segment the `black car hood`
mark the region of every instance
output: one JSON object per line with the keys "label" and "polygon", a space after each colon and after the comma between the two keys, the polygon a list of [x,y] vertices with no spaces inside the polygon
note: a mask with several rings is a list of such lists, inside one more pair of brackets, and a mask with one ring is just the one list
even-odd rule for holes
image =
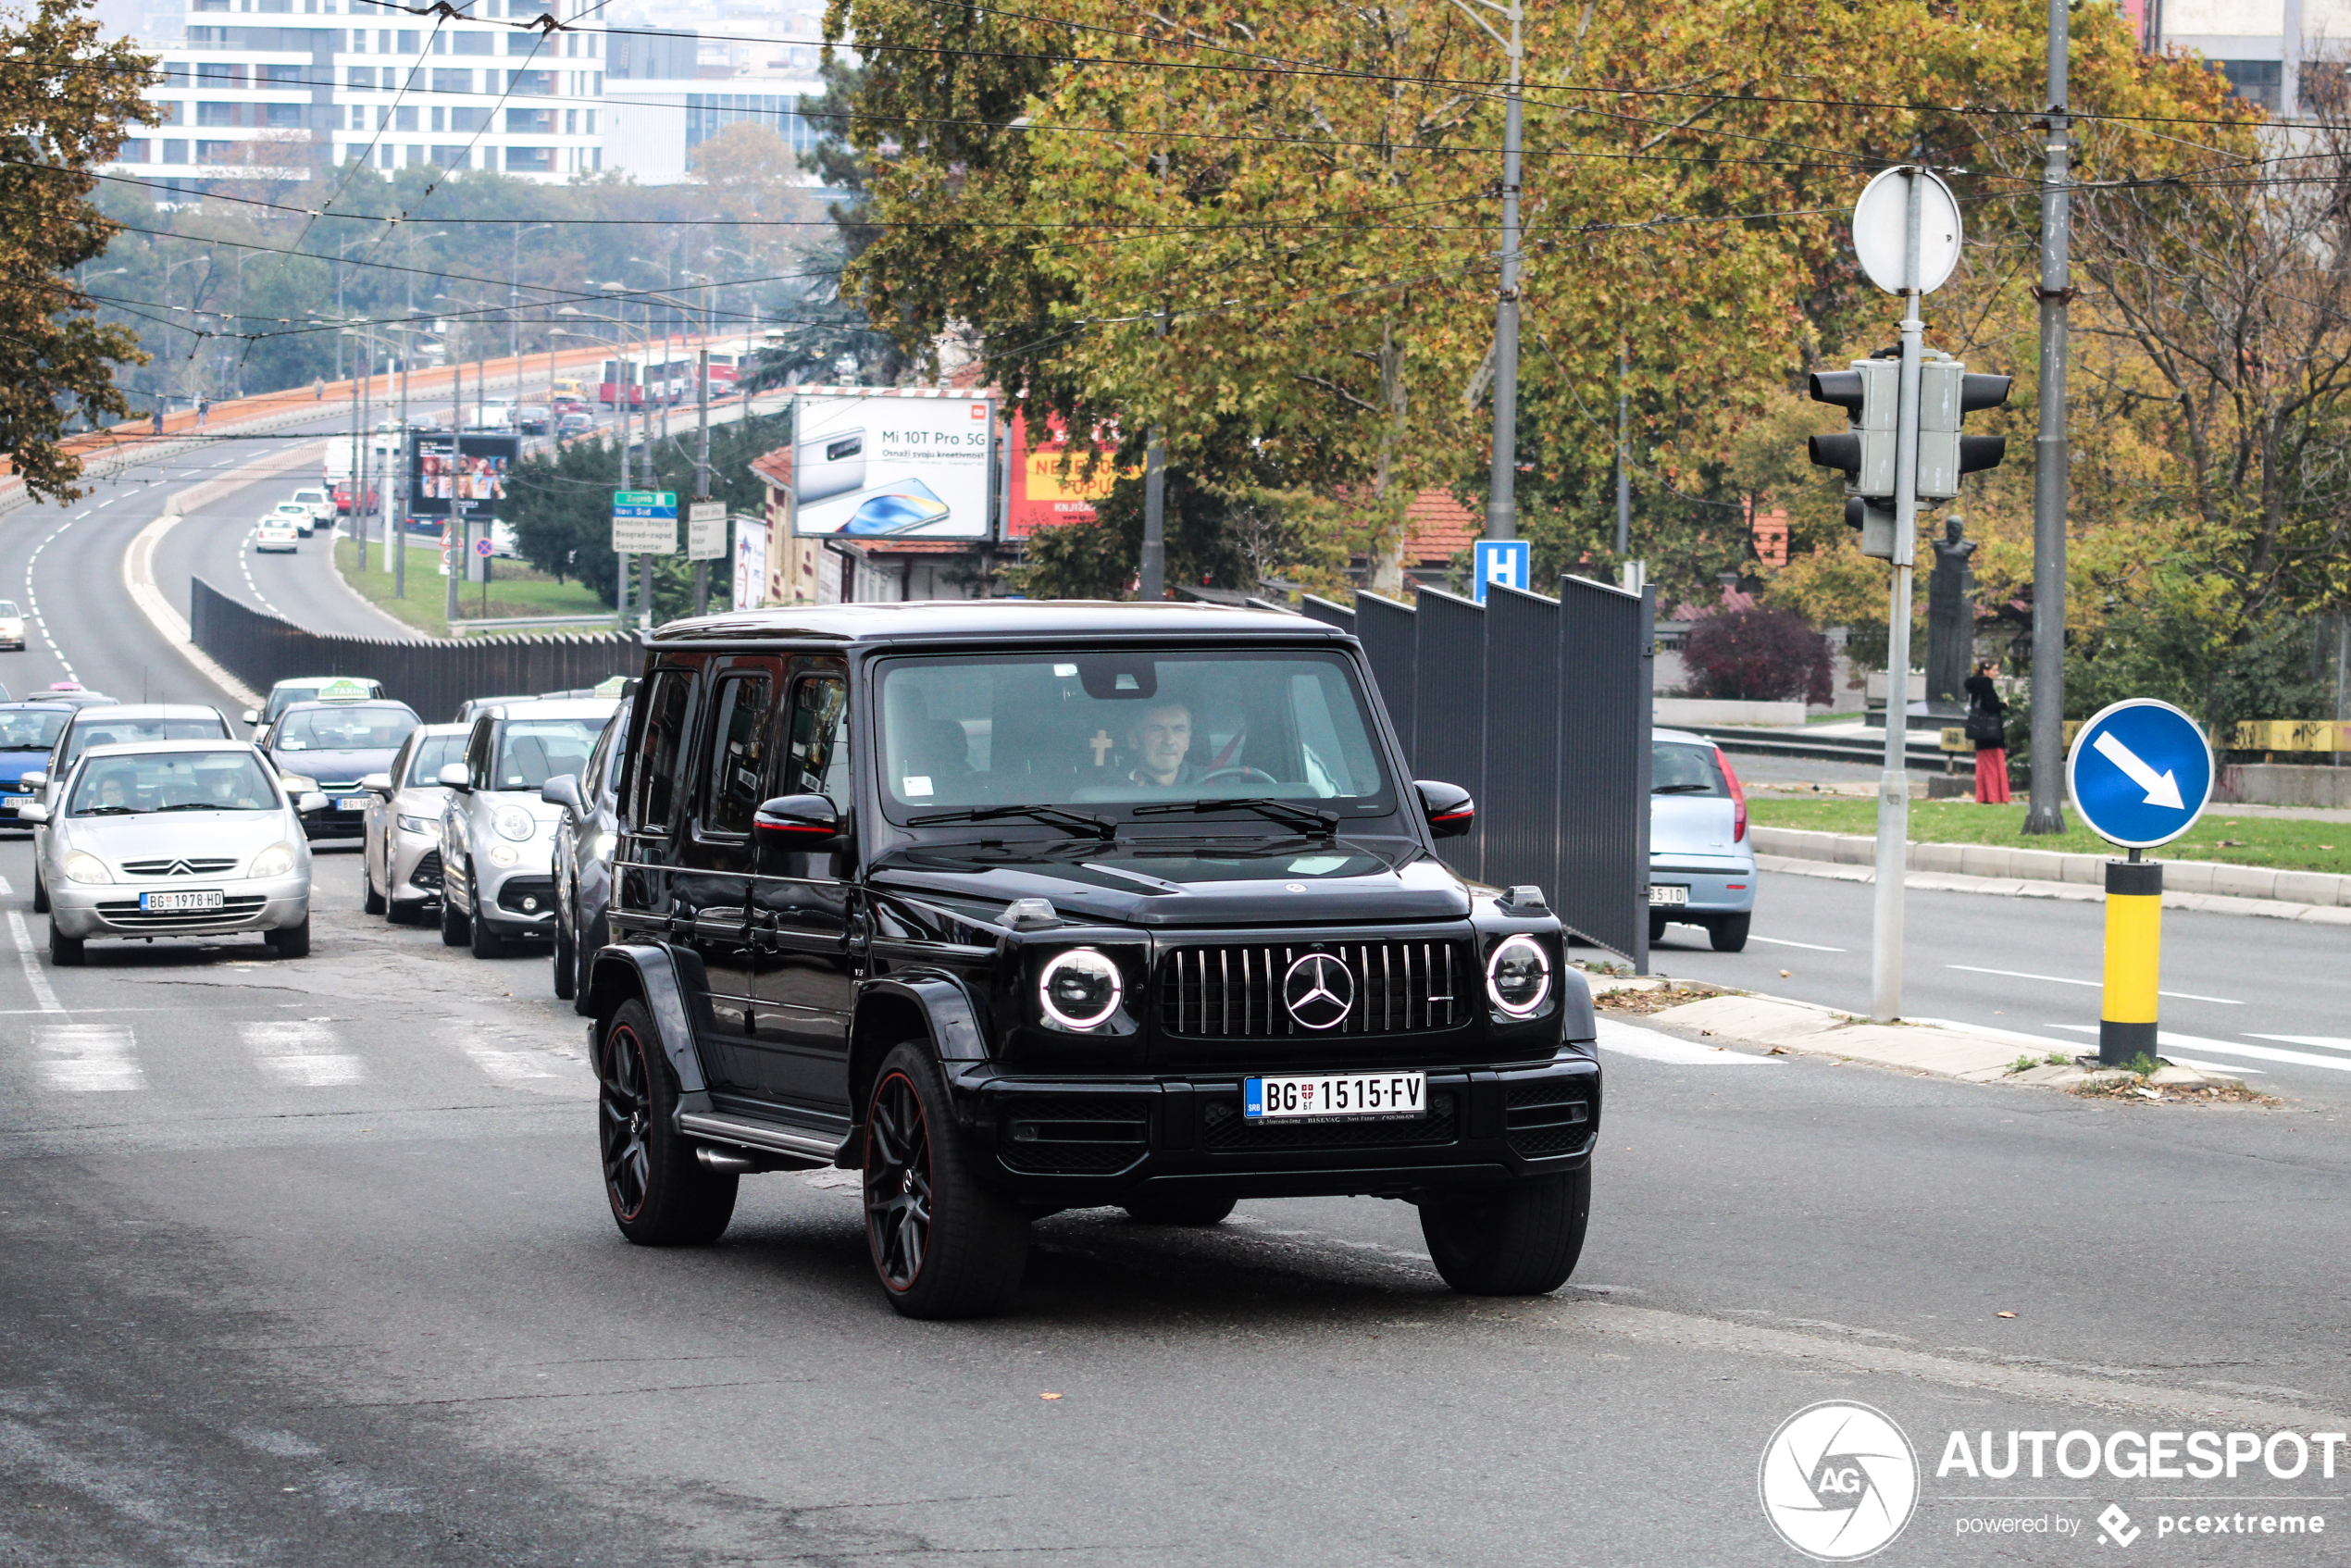
{"label": "black car hood", "polygon": [[873,870],[877,888],[941,902],[989,919],[1012,899],[1046,898],[1064,918],[1149,927],[1188,927],[1450,920],[1464,918],[1472,912],[1468,891],[1451,870],[1406,840],[1343,840],[1332,844],[1288,840],[1261,844],[1185,841],[1162,847],[1147,844],[1025,843],[928,845],[901,850]]}

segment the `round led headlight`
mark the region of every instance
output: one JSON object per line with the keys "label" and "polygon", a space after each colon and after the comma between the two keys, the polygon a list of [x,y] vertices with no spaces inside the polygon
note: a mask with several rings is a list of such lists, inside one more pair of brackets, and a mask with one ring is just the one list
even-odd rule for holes
{"label": "round led headlight", "polygon": [[1522,933],[1506,939],[1496,948],[1487,964],[1487,989],[1494,1007],[1511,1017],[1524,1018],[1536,1012],[1548,998],[1551,983],[1550,962],[1539,941]]}
{"label": "round led headlight", "polygon": [[67,855],[63,863],[63,869],[67,877],[75,883],[96,884],[110,883],[113,879],[105,863],[95,855],[83,852],[73,852]]}
{"label": "round led headlight", "polygon": [[492,865],[503,869],[511,867],[518,862],[519,857],[516,851],[508,844],[501,843],[491,846],[487,855]]}
{"label": "round led headlight", "polygon": [[1117,1010],[1123,996],[1123,983],[1119,969],[1109,958],[1092,949],[1075,949],[1058,954],[1043,967],[1039,989],[1040,1005],[1047,1018],[1062,1027],[1079,1030],[1089,1029],[1104,1022]]}
{"label": "round led headlight", "polygon": [[498,808],[492,818],[492,826],[501,837],[518,841],[527,841],[536,835],[537,826],[535,818],[527,811],[519,807],[508,805]]}
{"label": "round led headlight", "polygon": [[286,875],[292,870],[295,859],[293,847],[289,843],[281,841],[258,852],[249,867],[248,876],[255,878],[269,878]]}

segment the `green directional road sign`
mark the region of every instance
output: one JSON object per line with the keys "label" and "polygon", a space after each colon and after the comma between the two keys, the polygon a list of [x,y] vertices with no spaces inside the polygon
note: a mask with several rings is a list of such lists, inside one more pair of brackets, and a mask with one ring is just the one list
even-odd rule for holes
{"label": "green directional road sign", "polygon": [[616,554],[676,554],[678,551],[677,492],[665,491],[617,491],[614,492],[612,547]]}

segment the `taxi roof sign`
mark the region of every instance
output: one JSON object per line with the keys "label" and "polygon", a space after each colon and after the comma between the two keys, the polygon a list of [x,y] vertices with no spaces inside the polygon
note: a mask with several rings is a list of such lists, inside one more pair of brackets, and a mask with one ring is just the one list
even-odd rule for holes
{"label": "taxi roof sign", "polygon": [[592,690],[596,696],[616,698],[624,694],[628,678],[616,675],[597,684]]}
{"label": "taxi roof sign", "polygon": [[317,700],[329,701],[368,698],[375,695],[378,683],[371,681],[363,681],[348,678],[340,678],[323,684],[317,691]]}

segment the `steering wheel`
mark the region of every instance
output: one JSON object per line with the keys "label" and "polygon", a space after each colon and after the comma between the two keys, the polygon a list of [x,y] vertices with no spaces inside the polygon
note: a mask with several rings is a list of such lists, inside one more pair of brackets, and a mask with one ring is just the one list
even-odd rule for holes
{"label": "steering wheel", "polygon": [[1269,773],[1252,766],[1243,765],[1213,769],[1201,776],[1201,783],[1213,782],[1237,778],[1246,781],[1275,785],[1279,782]]}

